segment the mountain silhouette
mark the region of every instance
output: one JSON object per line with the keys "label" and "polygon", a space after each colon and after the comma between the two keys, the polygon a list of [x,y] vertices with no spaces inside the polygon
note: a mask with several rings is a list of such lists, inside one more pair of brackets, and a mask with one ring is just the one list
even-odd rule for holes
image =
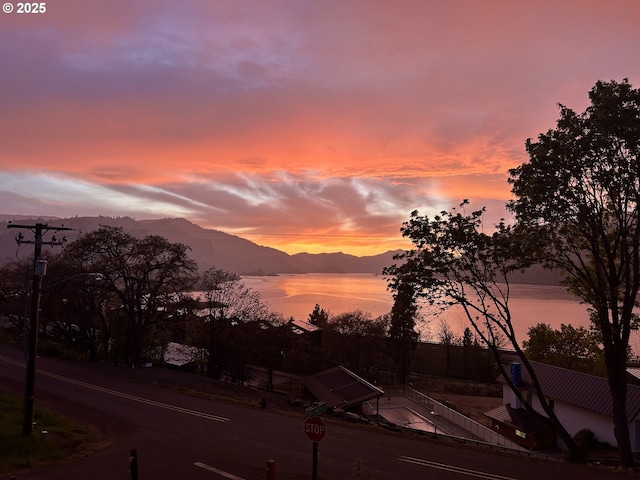
{"label": "mountain silhouette", "polygon": [[[324,253],[318,254],[302,253],[291,255],[274,248],[259,245],[240,237],[216,230],[203,228],[183,218],[170,218],[151,220],[138,220],[128,217],[73,217],[69,218],[16,216],[0,214],[0,265],[18,257],[24,259],[33,254],[33,245],[25,244],[19,247],[14,239],[19,230],[6,228],[8,223],[31,225],[37,222],[46,224],[51,227],[63,226],[74,230],[59,233],[58,237],[66,236],[69,243],[82,234],[97,229],[102,225],[121,227],[127,232],[137,237],[149,235],[160,235],[175,243],[183,243],[191,248],[190,257],[197,262],[201,270],[213,267],[242,275],[263,275],[317,273],[362,273],[381,274],[384,267],[394,264],[393,256],[402,250],[389,251],[373,256],[356,256],[343,253]],[[552,285],[559,285],[563,276],[560,272],[546,270],[540,266],[535,266],[524,272],[515,272],[510,276],[513,283]],[[25,240],[32,240],[32,233],[20,230],[25,236]],[[62,247],[44,247],[58,249]]]}
{"label": "mountain silhouette", "polygon": [[[59,232],[58,237],[65,236],[70,243],[80,235],[96,229],[103,225],[120,227],[134,236],[159,235],[174,243],[183,243],[191,248],[190,256],[196,261],[202,270],[213,267],[244,275],[264,275],[284,273],[365,273],[380,274],[384,267],[394,263],[393,255],[398,252],[390,251],[374,256],[357,256],[341,253],[310,254],[306,253],[291,255],[273,248],[259,245],[240,237],[216,230],[203,228],[183,218],[169,218],[153,220],[138,220],[128,217],[74,217],[68,218],[16,216],[0,214],[0,263],[5,263],[15,257],[26,258],[33,254],[33,245],[25,244],[19,247],[14,239],[19,229],[7,229],[8,222],[25,225],[31,225],[37,222],[46,224],[51,227],[63,226],[74,230]],[[32,233],[20,230],[25,236],[26,241],[32,239]],[[56,249],[62,247],[50,247]]]}

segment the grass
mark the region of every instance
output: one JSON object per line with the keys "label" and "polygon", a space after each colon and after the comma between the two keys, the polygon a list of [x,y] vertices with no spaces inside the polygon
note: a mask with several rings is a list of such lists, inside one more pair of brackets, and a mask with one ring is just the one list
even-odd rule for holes
{"label": "grass", "polygon": [[[70,420],[56,413],[46,409],[36,409],[35,415],[36,427],[32,435],[28,436],[22,435],[23,408],[23,402],[16,397],[6,393],[0,392],[0,473],[15,472],[36,468],[40,468],[59,464],[89,454],[97,449],[101,440],[97,432],[88,427],[79,426]],[[43,430],[47,431],[46,435],[41,434]]]}

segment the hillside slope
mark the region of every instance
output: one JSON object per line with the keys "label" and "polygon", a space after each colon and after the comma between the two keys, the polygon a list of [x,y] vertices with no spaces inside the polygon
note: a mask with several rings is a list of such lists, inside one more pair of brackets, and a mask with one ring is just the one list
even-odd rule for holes
{"label": "hillside slope", "polygon": [[[191,248],[191,256],[202,269],[214,266],[221,269],[242,274],[307,273],[381,273],[383,267],[392,263],[393,252],[367,257],[359,257],[342,253],[322,254],[303,254],[291,255],[273,248],[259,245],[237,236],[211,229],[205,229],[185,219],[179,218],[151,220],[137,220],[127,217],[77,217],[62,219],[51,218],[41,219],[23,216],[15,217],[14,224],[30,225],[38,222],[45,223],[52,227],[60,225],[74,230],[63,232],[70,242],[82,233],[91,231],[103,225],[120,227],[133,235],[140,237],[151,234],[163,236],[170,241],[186,244]],[[33,251],[32,245],[25,244],[18,248],[15,239],[18,229],[7,229],[7,222],[13,220],[12,216],[0,215],[0,262],[4,263],[18,255],[22,258],[28,257]],[[27,240],[33,236],[30,232],[23,232]]]}

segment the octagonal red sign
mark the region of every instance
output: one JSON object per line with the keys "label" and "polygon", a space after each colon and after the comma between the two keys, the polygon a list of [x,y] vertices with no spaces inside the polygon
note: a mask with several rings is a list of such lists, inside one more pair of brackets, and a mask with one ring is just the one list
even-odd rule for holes
{"label": "octagonal red sign", "polygon": [[304,424],[304,431],[306,435],[310,440],[314,442],[318,442],[322,440],[326,433],[326,429],[325,425],[323,421],[320,417],[311,417],[305,419]]}

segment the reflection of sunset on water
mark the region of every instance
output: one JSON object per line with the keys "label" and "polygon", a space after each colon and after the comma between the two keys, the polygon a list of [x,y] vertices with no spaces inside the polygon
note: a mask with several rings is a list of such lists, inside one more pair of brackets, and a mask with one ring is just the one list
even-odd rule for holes
{"label": "reflection of sunset on water", "polygon": [[[306,274],[302,275],[284,275],[273,277],[242,277],[245,284],[261,293],[262,298],[269,303],[272,309],[283,314],[285,318],[293,317],[299,320],[306,320],[316,304],[333,315],[358,310],[371,313],[374,317],[389,313],[393,303],[392,294],[386,290],[386,283],[383,277],[369,274]],[[518,340],[526,340],[528,328],[540,323],[546,323],[559,330],[561,323],[589,327],[587,306],[579,303],[562,287],[555,286],[511,284],[511,298],[509,304]],[[435,311],[428,306],[424,306],[421,313],[428,324],[420,326],[423,339],[436,340],[440,320],[445,321],[456,335],[460,336],[469,324],[461,308],[454,306],[437,316],[430,315]],[[638,335],[634,334],[631,345],[635,348],[639,347]]]}
{"label": "reflection of sunset on water", "polygon": [[316,304],[327,311],[336,314],[359,309],[371,313],[375,316],[382,315],[389,312],[393,300],[391,294],[386,288],[387,284],[383,277],[370,274],[305,274],[301,275],[282,275],[275,277],[242,277],[248,287],[256,289],[275,311],[279,311],[287,317],[292,316],[298,319],[305,319],[313,310]]}

